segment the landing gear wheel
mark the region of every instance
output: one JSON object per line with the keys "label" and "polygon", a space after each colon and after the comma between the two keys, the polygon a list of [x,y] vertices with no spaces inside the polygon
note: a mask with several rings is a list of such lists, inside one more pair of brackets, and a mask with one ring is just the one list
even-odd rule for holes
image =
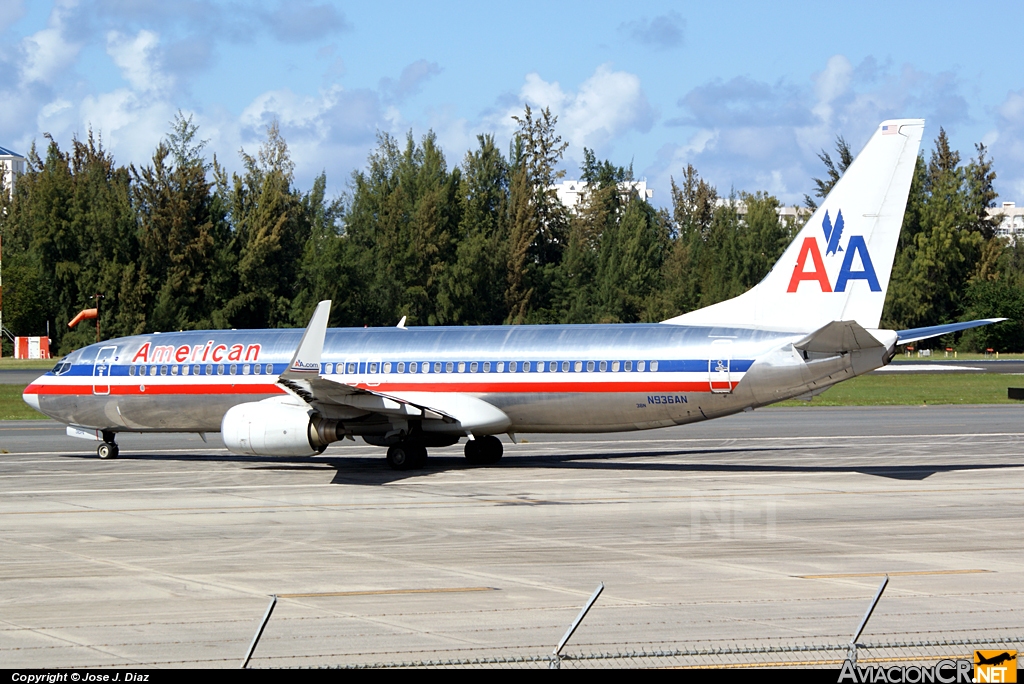
{"label": "landing gear wheel", "polygon": [[97,451],[98,457],[103,460],[118,458],[119,450],[117,443],[108,442],[104,442],[98,446]]}
{"label": "landing gear wheel", "polygon": [[472,465],[488,465],[497,463],[501,459],[503,452],[503,446],[500,439],[492,435],[482,437],[468,441],[465,446],[465,455],[468,461]]}
{"label": "landing gear wheel", "polygon": [[[408,470],[422,466],[417,466],[418,461],[416,448],[407,444],[399,444],[390,447],[387,452],[387,460],[388,464],[392,469],[402,471]],[[424,451],[424,460],[425,462],[425,448]]]}
{"label": "landing gear wheel", "polygon": [[406,448],[412,456],[414,465],[411,467],[418,469],[425,467],[428,457],[428,455],[426,447],[418,445],[406,445]]}

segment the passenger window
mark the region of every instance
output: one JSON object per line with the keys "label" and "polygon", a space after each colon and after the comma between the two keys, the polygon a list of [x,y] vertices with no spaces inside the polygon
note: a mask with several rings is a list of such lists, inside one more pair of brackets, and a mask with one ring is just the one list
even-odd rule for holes
{"label": "passenger window", "polygon": [[354,374],[357,372],[357,368],[356,363],[350,362],[351,363],[347,363],[347,367],[346,373],[349,374]]}
{"label": "passenger window", "polygon": [[436,361],[433,365],[433,372],[436,373],[440,373],[441,371],[441,363]]}
{"label": "passenger window", "polygon": [[376,362],[373,362],[369,364],[369,373],[374,374],[378,373],[378,365],[380,365]]}
{"label": "passenger window", "polygon": [[595,368],[595,364],[594,361],[588,361],[587,364],[587,372],[593,372]]}
{"label": "passenger window", "polygon": [[582,371],[582,367],[583,365],[581,361],[576,361],[574,365],[574,368],[575,372],[580,372]]}
{"label": "passenger window", "polygon": [[558,368],[558,363],[553,361],[549,363],[549,370],[552,372],[556,372]]}
{"label": "passenger window", "polygon": [[458,371],[459,373],[463,373],[465,372],[466,364],[463,362],[459,362],[458,365]]}
{"label": "passenger window", "polygon": [[397,365],[397,372],[400,373],[404,373],[405,371],[405,363],[403,362],[398,362]]}
{"label": "passenger window", "polygon": [[633,365],[632,361],[626,361],[625,364],[624,370],[627,372],[631,372],[633,368],[632,369]]}
{"label": "passenger window", "polygon": [[219,364],[217,367],[217,374],[219,375],[223,375],[224,373],[224,368],[225,370],[224,364]]}
{"label": "passenger window", "polygon": [[250,374],[250,367],[248,364],[244,364],[243,366],[242,364],[242,375],[246,375]]}
{"label": "passenger window", "polygon": [[187,365],[183,365],[181,371],[182,371],[182,375],[186,375],[185,376],[189,375],[190,369],[191,368]]}
{"label": "passenger window", "polygon": [[655,373],[658,369],[659,363],[658,361],[652,361],[650,365],[650,370]]}
{"label": "passenger window", "polygon": [[[531,369],[531,362],[525,360],[522,364],[522,372],[529,372]],[[538,370],[542,367],[542,363],[538,361]]]}
{"label": "passenger window", "polygon": [[567,361],[563,361],[561,365],[561,368],[562,372],[569,372],[570,367],[570,363]]}
{"label": "passenger window", "polygon": [[409,365],[409,372],[414,374],[417,373],[418,367],[418,363],[416,362],[411,362]]}
{"label": "passenger window", "polygon": [[390,362],[384,362],[382,372],[385,373],[391,373],[392,371],[392,363]]}
{"label": "passenger window", "polygon": [[[130,376],[135,376],[137,373],[137,367],[135,366],[130,366],[129,371]],[[59,374],[59,370],[60,366],[59,364],[55,370],[56,373]]]}
{"label": "passenger window", "polygon": [[644,361],[639,361],[637,366],[637,370],[641,372],[645,370],[646,365]]}
{"label": "passenger window", "polygon": [[614,372],[618,372],[620,368],[620,362],[618,361],[613,361],[612,364],[612,371]]}
{"label": "passenger window", "polygon": [[235,375],[236,373],[237,368],[236,364],[231,364],[229,370],[229,374],[231,375]]}
{"label": "passenger window", "polygon": [[600,361],[599,366],[600,373],[601,372],[606,372],[607,370],[607,361]]}
{"label": "passenger window", "polygon": [[[499,362],[497,363],[496,364],[496,372],[501,373],[504,371],[504,364],[503,362]],[[510,368],[514,367],[515,363],[514,362],[510,362]]]}
{"label": "passenger window", "polygon": [[171,367],[171,374],[173,375],[177,375],[179,371],[179,367],[176,365]]}
{"label": "passenger window", "polygon": [[208,375],[212,375],[213,373],[213,366],[211,365],[207,365],[205,369],[205,374]]}
{"label": "passenger window", "polygon": [[165,365],[160,367],[160,374],[161,376],[165,376],[167,375],[168,367]]}
{"label": "passenger window", "polygon": [[453,363],[448,361],[445,365],[445,372],[450,374],[453,370]]}
{"label": "passenger window", "polygon": [[478,372],[478,363],[476,362],[472,362],[470,366],[470,372],[474,373]]}

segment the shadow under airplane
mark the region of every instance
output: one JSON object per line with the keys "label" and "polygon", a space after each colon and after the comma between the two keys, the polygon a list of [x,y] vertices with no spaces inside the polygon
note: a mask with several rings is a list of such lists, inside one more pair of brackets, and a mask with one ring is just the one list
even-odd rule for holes
{"label": "shadow under airplane", "polygon": [[[626,472],[761,473],[805,474],[824,473],[855,473],[899,480],[919,481],[941,472],[981,470],[1024,467],[1024,463],[981,464],[835,465],[794,465],[745,462],[734,457],[741,454],[790,451],[790,447],[757,447],[739,449],[723,448],[709,449],[587,453],[514,456],[506,455],[499,466],[489,466],[508,470],[526,468],[547,469],[609,470]],[[232,455],[198,455],[147,453],[122,453],[118,460],[213,462],[252,464],[245,470],[288,471],[335,471],[331,484],[381,485],[445,471],[474,469],[459,452],[453,449],[448,456],[444,452],[432,454],[423,470],[396,471],[389,468],[383,458],[374,456],[262,457]],[[731,462],[722,463],[706,462],[689,463],[652,461],[636,462],[629,459],[646,458],[731,456]],[[66,458],[95,459],[93,454],[66,454]],[[822,447],[800,447],[801,451],[830,448]]]}

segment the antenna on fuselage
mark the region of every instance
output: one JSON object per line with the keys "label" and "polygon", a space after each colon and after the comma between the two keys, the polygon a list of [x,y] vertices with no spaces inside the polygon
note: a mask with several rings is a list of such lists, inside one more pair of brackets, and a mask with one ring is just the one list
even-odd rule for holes
{"label": "antenna on fuselage", "polygon": [[396,327],[400,329],[406,329],[405,323],[406,323],[407,318],[406,316],[402,316]]}

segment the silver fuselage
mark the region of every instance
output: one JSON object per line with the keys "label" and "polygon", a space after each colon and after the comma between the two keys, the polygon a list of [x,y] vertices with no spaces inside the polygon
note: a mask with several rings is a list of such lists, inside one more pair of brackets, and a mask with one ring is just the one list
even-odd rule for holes
{"label": "silver fuselage", "polygon": [[[582,325],[328,329],[320,372],[331,380],[382,393],[410,391],[469,394],[505,411],[515,432],[599,432],[650,429],[708,419],[810,393],[886,364],[886,354],[856,352],[808,358],[791,345],[806,334],[738,328],[713,328],[658,324]],[[224,412],[236,404],[257,401],[287,392],[276,380],[291,359],[304,331],[292,330],[199,331],[132,336],[91,345],[73,353],[27,388],[24,399],[43,413],[66,424],[116,432],[218,432]],[[386,419],[354,410],[329,417],[343,420],[350,434],[380,434],[388,430]]]}

